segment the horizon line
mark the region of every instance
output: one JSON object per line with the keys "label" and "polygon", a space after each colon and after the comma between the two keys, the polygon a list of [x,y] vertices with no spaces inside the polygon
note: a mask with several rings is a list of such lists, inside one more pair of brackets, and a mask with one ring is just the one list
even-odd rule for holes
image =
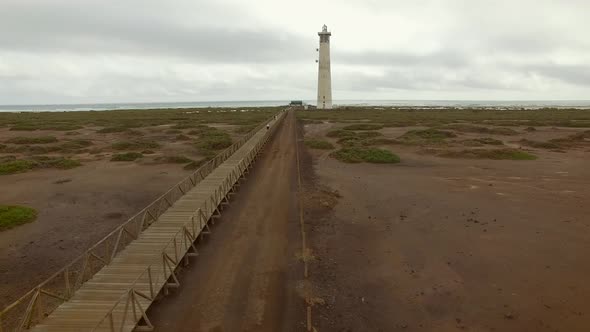
{"label": "horizon line", "polygon": [[[133,102],[129,101],[121,102],[94,102],[72,103],[45,103],[23,104],[0,104],[0,107],[21,106],[62,106],[85,105],[100,105],[133,104],[179,104],[202,103],[233,103],[246,102],[250,103],[255,102],[287,102],[295,100],[312,101],[316,99],[272,99],[270,100],[258,99],[252,100],[217,100],[195,101],[149,101]],[[336,99],[335,102],[344,102],[351,101],[360,102],[367,101],[374,102],[387,101],[414,102],[434,102],[432,101],[453,102],[455,101],[460,102],[543,102],[590,102],[590,99]]]}

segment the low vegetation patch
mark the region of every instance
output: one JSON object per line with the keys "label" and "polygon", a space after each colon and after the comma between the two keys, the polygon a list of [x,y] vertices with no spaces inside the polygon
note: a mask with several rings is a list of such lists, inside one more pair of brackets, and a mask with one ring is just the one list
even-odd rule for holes
{"label": "low vegetation patch", "polygon": [[0,175],[4,175],[27,172],[34,169],[45,168],[70,169],[82,165],[78,160],[60,157],[36,156],[31,159],[21,159],[11,158],[8,160],[0,161]]}
{"label": "low vegetation patch", "polygon": [[189,134],[194,135],[198,135],[199,137],[196,145],[200,153],[207,158],[211,158],[216,155],[217,151],[227,148],[233,144],[232,140],[229,134],[223,131],[216,128],[201,125],[195,129],[189,132]]}
{"label": "low vegetation patch", "polygon": [[313,120],[305,119],[301,119],[303,120],[299,120],[304,124],[323,124],[323,121],[319,120]]}
{"label": "low vegetation patch", "polygon": [[82,129],[83,127],[79,125],[69,124],[63,124],[41,123],[24,123],[15,125],[10,128],[11,131],[26,131],[45,130],[64,131],[68,131]]}
{"label": "low vegetation patch", "polygon": [[553,142],[544,142],[525,139],[523,139],[519,141],[520,144],[531,147],[535,148],[546,149],[558,149],[562,147],[560,145]]}
{"label": "low vegetation patch", "polygon": [[186,141],[186,140],[190,140],[192,139],[188,136],[183,134],[180,134],[175,137],[175,140]]}
{"label": "low vegetation patch", "polygon": [[34,221],[37,217],[37,211],[32,208],[20,206],[12,206],[0,205],[0,231],[2,231],[27,223]]}
{"label": "low vegetation patch", "polygon": [[225,133],[225,132],[216,128],[207,126],[208,125],[197,125],[190,128],[194,128],[187,133],[190,135],[202,136],[217,135],[221,135],[221,133]]}
{"label": "low vegetation patch", "polygon": [[230,135],[224,134],[226,135],[213,136],[209,136],[201,137],[198,142],[197,146],[201,149],[208,150],[221,150],[227,148],[232,145],[232,141]]}
{"label": "low vegetation patch", "polygon": [[443,157],[454,158],[477,159],[509,160],[534,160],[538,158],[534,155],[521,150],[513,149],[469,149],[471,150],[451,151],[446,151],[438,155]]}
{"label": "low vegetation patch", "polygon": [[327,150],[334,149],[334,148],[333,144],[329,142],[324,140],[314,139],[306,139],[305,141],[305,145],[310,148],[315,149],[322,149]]}
{"label": "low vegetation patch", "polygon": [[9,139],[6,141],[7,143],[18,144],[45,144],[54,143],[58,141],[57,137],[51,136],[43,136],[41,137],[16,137]]}
{"label": "low vegetation patch", "polygon": [[400,159],[398,156],[387,150],[375,148],[357,147],[346,147],[333,152],[330,155],[334,158],[343,162],[350,163],[358,163],[362,162],[377,163],[399,163]]}
{"label": "low vegetation patch", "polygon": [[96,131],[98,132],[96,133],[115,133],[124,132],[128,130],[128,128],[126,127],[106,127]]}
{"label": "low vegetation patch", "polygon": [[138,159],[143,157],[143,153],[133,152],[129,152],[125,153],[121,153],[115,154],[112,156],[111,161],[134,161]]}
{"label": "low vegetation patch", "polygon": [[352,124],[354,125],[349,125],[342,128],[342,129],[347,130],[357,131],[366,130],[378,130],[383,128],[383,125],[373,124]]}
{"label": "low vegetation patch", "polygon": [[27,172],[35,167],[35,163],[29,160],[8,160],[6,161],[0,162],[0,175],[4,175]]}
{"label": "low vegetation patch", "polygon": [[352,137],[356,136],[356,133],[353,131],[338,129],[340,130],[335,130],[329,131],[326,135],[327,137],[338,138],[348,137]]}
{"label": "low vegetation patch", "polygon": [[143,141],[137,140],[135,141],[125,141],[117,142],[112,144],[111,147],[116,150],[133,150],[154,149],[159,148],[160,146],[157,142],[151,141]]}
{"label": "low vegetation patch", "polygon": [[489,127],[480,126],[469,124],[451,124],[444,127],[446,129],[451,129],[460,132],[471,133],[475,133],[495,135],[517,135],[518,132],[510,128],[497,127],[487,128]]}
{"label": "low vegetation patch", "polygon": [[362,139],[378,137],[384,135],[379,132],[375,131],[365,131],[361,132],[356,132],[354,136]]}
{"label": "low vegetation patch", "polygon": [[579,143],[590,142],[590,130],[589,130],[582,132],[567,136],[568,137],[554,139],[550,140],[550,142],[555,143],[562,145],[570,145],[568,146],[579,144]]}
{"label": "low vegetation patch", "polygon": [[61,157],[38,156],[34,156],[32,160],[35,164],[35,168],[48,168],[67,169],[71,169],[82,165],[80,161],[72,159]]}
{"label": "low vegetation patch", "polygon": [[370,131],[364,132],[356,133],[355,136],[349,136],[341,138],[337,141],[340,144],[345,147],[359,146],[363,146],[382,145],[394,143],[396,142],[396,140],[380,137],[382,134],[378,132]]}
{"label": "low vegetation patch", "polygon": [[501,141],[496,139],[485,137],[487,138],[480,138],[472,139],[461,141],[462,144],[466,146],[472,146],[474,147],[488,145],[501,145],[505,144]]}
{"label": "low vegetation patch", "polygon": [[158,162],[159,161],[167,163],[171,163],[184,164],[193,162],[193,160],[184,156],[176,155],[174,156],[165,156],[158,158]]}
{"label": "low vegetation patch", "polygon": [[171,129],[183,129],[194,128],[202,125],[195,123],[180,123],[171,127]]}
{"label": "low vegetation patch", "polygon": [[375,138],[371,138],[360,141],[361,144],[365,146],[385,145],[394,144],[398,143],[398,141],[394,139],[385,138],[379,137]]}
{"label": "low vegetation patch", "polygon": [[590,112],[586,109],[565,109],[547,108],[531,110],[527,109],[499,109],[465,108],[459,109],[451,107],[442,109],[438,107],[424,107],[418,108],[406,106],[378,107],[366,106],[345,106],[337,109],[326,111],[321,110],[297,111],[296,115],[298,119],[309,121],[323,121],[357,123],[362,121],[374,124],[383,124],[387,127],[426,126],[431,127],[454,123],[458,124],[479,123],[483,125],[502,126],[516,126],[520,127],[533,126],[545,126],[590,127]]}
{"label": "low vegetation patch", "polygon": [[246,134],[255,129],[253,128],[256,128],[256,125],[243,125],[245,126],[240,126],[234,129],[234,132],[240,134]]}
{"label": "low vegetation patch", "polygon": [[91,140],[83,139],[76,139],[72,140],[69,140],[60,145],[61,150],[77,150],[81,149],[86,148],[93,145],[93,143]]}
{"label": "low vegetation patch", "polygon": [[427,129],[425,130],[411,130],[400,136],[397,140],[402,143],[407,144],[415,144],[419,145],[424,144],[439,144],[444,143],[446,139],[457,137],[453,132],[435,129]]}

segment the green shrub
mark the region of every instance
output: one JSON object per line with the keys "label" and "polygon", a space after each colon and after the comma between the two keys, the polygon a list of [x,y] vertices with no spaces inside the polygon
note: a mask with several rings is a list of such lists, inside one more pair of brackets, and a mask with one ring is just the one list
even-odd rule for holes
{"label": "green shrub", "polygon": [[240,126],[234,129],[234,132],[240,134],[246,134],[253,130],[255,127],[256,129],[256,125],[242,125],[244,126]]}
{"label": "green shrub", "polygon": [[345,147],[349,147],[359,145],[361,145],[362,139],[356,136],[350,136],[348,137],[344,137],[339,139],[337,142],[338,143]]}
{"label": "green shrub", "polygon": [[21,124],[16,124],[9,129],[12,131],[27,131],[44,130],[67,131],[81,129],[84,127],[78,125],[68,124],[34,123],[23,123]]}
{"label": "green shrub", "polygon": [[116,150],[134,150],[153,149],[158,148],[161,146],[159,144],[153,141],[120,141],[122,142],[117,142],[112,144],[111,147]]}
{"label": "green shrub", "polygon": [[519,133],[511,128],[495,127],[491,128],[480,126],[469,124],[451,124],[444,127],[444,128],[453,130],[461,132],[474,133],[488,134],[497,135],[516,135]]}
{"label": "green shrub", "polygon": [[73,140],[69,140],[60,145],[60,148],[64,150],[76,150],[85,148],[93,145],[93,142],[89,140],[85,139],[75,139]]}
{"label": "green shrub", "polygon": [[379,132],[373,131],[365,131],[361,132],[355,133],[355,137],[362,138],[372,138],[376,137],[383,136],[383,134]]}
{"label": "green shrub", "polygon": [[219,150],[224,149],[232,145],[232,140],[230,136],[224,133],[226,135],[203,136],[200,138],[197,144],[198,147],[203,150]]}
{"label": "green shrub", "polygon": [[197,125],[190,128],[194,128],[187,133],[190,135],[201,135],[206,134],[212,132],[219,131],[218,129],[204,125]]}
{"label": "green shrub", "polygon": [[463,145],[470,146],[475,146],[494,145],[501,145],[505,144],[501,141],[496,139],[490,138],[477,138],[475,139],[465,140],[461,142]]}
{"label": "green shrub", "polygon": [[328,137],[339,138],[348,137],[352,137],[356,136],[356,133],[353,131],[344,130],[340,129],[341,130],[334,130],[330,131],[325,135]]}
{"label": "green shrub", "polygon": [[535,155],[522,151],[514,149],[470,149],[472,150],[453,151],[449,151],[441,153],[440,156],[444,157],[455,158],[478,159],[508,160],[534,160],[538,158]]}
{"label": "green shrub", "polygon": [[48,146],[38,145],[35,145],[31,146],[24,146],[21,152],[23,153],[32,154],[45,154],[53,152],[62,151],[62,148],[59,146]]}
{"label": "green shrub", "polygon": [[0,175],[4,175],[18,173],[27,172],[35,167],[35,163],[29,160],[13,160],[0,163]]}
{"label": "green shrub", "polygon": [[31,222],[35,220],[37,216],[37,210],[28,207],[18,206],[12,206],[0,205],[0,231],[6,230],[17,226],[23,224]]}
{"label": "green shrub", "polygon": [[124,132],[128,130],[128,128],[126,127],[106,127],[96,131],[98,132],[96,133],[115,133]]}
{"label": "green shrub", "polygon": [[79,161],[67,158],[61,157],[39,156],[35,156],[31,159],[35,164],[34,168],[52,168],[65,169],[69,169],[81,166],[81,164]]}
{"label": "green shrub", "polygon": [[63,158],[56,158],[40,164],[40,167],[49,168],[67,169],[71,169],[82,165],[80,161],[71,159]]}
{"label": "green shrub", "polygon": [[201,125],[193,123],[180,123],[171,127],[171,129],[184,129],[193,128]]}
{"label": "green shrub", "polygon": [[408,144],[439,144],[444,143],[447,138],[453,138],[457,136],[454,133],[447,131],[435,129],[428,129],[424,130],[411,130],[407,132],[398,138],[400,142]]}
{"label": "green shrub", "polygon": [[396,155],[387,150],[374,148],[347,147],[349,148],[343,148],[329,154],[336,159],[344,162],[351,163],[367,162],[372,163],[400,163],[400,158]]}
{"label": "green shrub", "polygon": [[25,172],[35,169],[42,168],[70,169],[82,165],[79,161],[61,157],[36,156],[29,160],[9,160],[4,162],[0,162],[0,175],[4,175]]}
{"label": "green shrub", "polygon": [[371,139],[366,139],[361,141],[360,143],[364,146],[365,146],[386,145],[399,143],[398,142],[398,141],[394,139],[384,138],[369,138]]}
{"label": "green shrub", "polygon": [[314,139],[308,139],[304,141],[306,146],[307,146],[313,149],[322,149],[329,150],[334,148],[334,147],[330,142],[322,140]]}
{"label": "green shrub", "polygon": [[179,163],[181,164],[193,162],[193,160],[188,158],[184,156],[176,155],[178,156],[165,156],[158,159],[160,161],[168,163]]}
{"label": "green shrub", "polygon": [[378,130],[383,128],[383,125],[371,124],[352,124],[354,125],[349,125],[342,128],[342,129],[346,130],[350,130],[354,131],[359,130]]}
{"label": "green shrub", "polygon": [[572,145],[578,143],[584,142],[590,139],[590,130],[574,134],[568,136],[563,138],[559,138],[550,140],[550,142],[567,145]]}
{"label": "green shrub", "polygon": [[58,141],[57,137],[51,136],[43,136],[41,137],[16,137],[9,139],[6,141],[7,143],[18,144],[43,144],[54,143]]}
{"label": "green shrub", "polygon": [[133,152],[128,152],[126,153],[122,153],[116,154],[112,156],[111,161],[133,161],[135,160],[143,157],[143,153]]}
{"label": "green shrub", "polygon": [[561,146],[553,142],[544,142],[531,140],[525,139],[523,139],[518,142],[523,145],[535,148],[548,149],[559,149]]}

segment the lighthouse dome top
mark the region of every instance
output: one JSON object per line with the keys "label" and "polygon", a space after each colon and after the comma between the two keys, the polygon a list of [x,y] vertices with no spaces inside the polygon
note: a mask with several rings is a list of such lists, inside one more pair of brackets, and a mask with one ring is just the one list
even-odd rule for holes
{"label": "lighthouse dome top", "polygon": [[317,34],[322,35],[328,35],[328,36],[332,34],[328,31],[328,29],[327,25],[324,24],[322,28],[322,31]]}

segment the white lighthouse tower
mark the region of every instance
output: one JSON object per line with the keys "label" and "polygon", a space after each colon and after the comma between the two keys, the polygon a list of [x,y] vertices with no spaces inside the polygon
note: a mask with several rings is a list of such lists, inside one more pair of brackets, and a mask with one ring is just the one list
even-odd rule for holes
{"label": "white lighthouse tower", "polygon": [[320,40],[319,50],[318,83],[317,108],[320,109],[331,109],[332,107],[331,75],[330,62],[330,38],[331,34],[328,30],[326,25],[324,25],[321,32],[318,33]]}

